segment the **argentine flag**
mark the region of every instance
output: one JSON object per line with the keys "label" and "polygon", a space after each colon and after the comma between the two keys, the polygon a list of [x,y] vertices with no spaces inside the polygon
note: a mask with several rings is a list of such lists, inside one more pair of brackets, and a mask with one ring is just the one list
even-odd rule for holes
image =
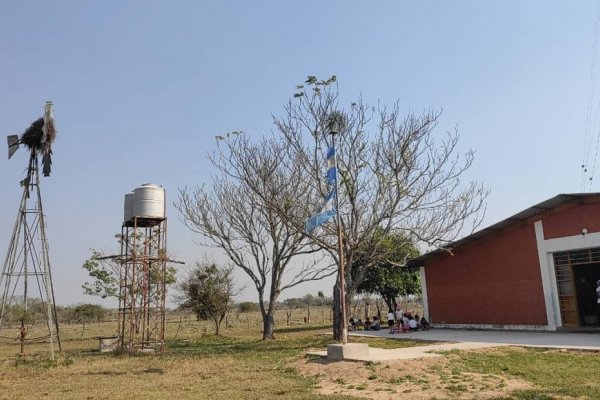
{"label": "argentine flag", "polygon": [[328,147],[327,156],[327,181],[329,188],[329,192],[324,200],[324,204],[321,208],[320,212],[310,217],[305,225],[305,229],[308,233],[312,233],[316,228],[326,222],[332,217],[336,215],[335,203],[336,193],[336,176],[335,153],[335,147]]}

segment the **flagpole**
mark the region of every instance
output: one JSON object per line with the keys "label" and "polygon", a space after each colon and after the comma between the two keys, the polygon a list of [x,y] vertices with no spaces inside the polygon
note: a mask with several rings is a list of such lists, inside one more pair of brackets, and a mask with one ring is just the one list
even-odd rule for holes
{"label": "flagpole", "polygon": [[348,338],[348,324],[346,314],[345,287],[345,272],[343,243],[341,222],[339,206],[338,185],[337,152],[335,149],[335,135],[338,133],[333,128],[330,132],[332,139],[332,145],[334,149],[335,182],[335,196],[336,218],[338,241],[338,257],[339,263],[338,267],[339,287],[340,292],[339,299],[341,310],[341,314],[339,324],[339,328],[341,328],[342,336],[342,344],[347,344]]}

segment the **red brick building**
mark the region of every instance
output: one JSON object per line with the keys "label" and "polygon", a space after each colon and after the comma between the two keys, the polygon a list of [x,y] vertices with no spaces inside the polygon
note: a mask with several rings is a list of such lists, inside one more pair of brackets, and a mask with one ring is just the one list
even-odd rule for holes
{"label": "red brick building", "polygon": [[409,266],[420,267],[425,315],[437,326],[457,327],[550,330],[586,326],[598,326],[599,322],[596,300],[596,281],[600,280],[600,193],[588,194],[562,194],[536,205],[500,222],[453,243],[451,252],[437,250],[409,261]]}

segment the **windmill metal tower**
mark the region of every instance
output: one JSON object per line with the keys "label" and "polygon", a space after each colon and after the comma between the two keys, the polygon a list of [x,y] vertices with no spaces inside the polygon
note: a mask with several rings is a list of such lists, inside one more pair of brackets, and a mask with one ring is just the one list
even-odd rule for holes
{"label": "windmill metal tower", "polygon": [[[52,359],[56,350],[61,351],[61,346],[52,279],[48,243],[46,236],[46,224],[42,204],[40,185],[38,156],[42,157],[42,174],[49,177],[51,170],[52,143],[56,135],[54,124],[52,102],[46,102],[43,117],[35,121],[20,137],[16,135],[8,136],[9,159],[22,143],[30,152],[26,178],[20,182],[23,191],[20,205],[0,278],[1,303],[0,308],[0,340],[10,338],[13,344],[15,336],[20,343],[21,354],[25,352],[25,347],[29,344],[47,342]],[[13,329],[17,332],[17,336],[10,334]]]}

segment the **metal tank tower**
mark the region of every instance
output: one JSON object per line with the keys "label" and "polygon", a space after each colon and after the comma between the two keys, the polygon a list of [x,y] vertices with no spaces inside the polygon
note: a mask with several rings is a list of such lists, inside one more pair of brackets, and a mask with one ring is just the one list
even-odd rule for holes
{"label": "metal tank tower", "polygon": [[[61,351],[61,346],[49,255],[49,247],[46,235],[46,223],[40,188],[40,166],[43,176],[50,176],[52,161],[52,144],[56,136],[54,123],[52,102],[46,102],[43,116],[32,123],[30,127],[21,135],[8,135],[8,155],[10,159],[21,145],[29,151],[29,161],[25,178],[20,183],[22,194],[21,201],[0,278],[0,289],[2,293],[0,309],[0,340],[8,340],[12,343],[19,342],[22,355],[27,345],[47,342],[52,359],[56,350]],[[41,155],[41,166],[38,159]]]}
{"label": "metal tank tower", "polygon": [[124,220],[121,233],[119,313],[118,327],[120,348],[129,353],[149,351],[162,352],[165,335],[165,307],[167,264],[167,221],[165,210],[165,191],[161,186],[153,184],[145,184],[124,196]]}

